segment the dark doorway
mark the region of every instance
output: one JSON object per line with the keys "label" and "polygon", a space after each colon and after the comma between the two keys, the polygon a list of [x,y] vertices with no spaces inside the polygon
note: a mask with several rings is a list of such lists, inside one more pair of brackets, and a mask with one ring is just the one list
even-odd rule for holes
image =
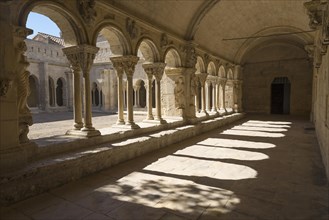
{"label": "dark doorway", "polygon": [[288,78],[286,77],[279,77],[274,79],[271,85],[271,114],[289,114],[290,112],[290,83]]}

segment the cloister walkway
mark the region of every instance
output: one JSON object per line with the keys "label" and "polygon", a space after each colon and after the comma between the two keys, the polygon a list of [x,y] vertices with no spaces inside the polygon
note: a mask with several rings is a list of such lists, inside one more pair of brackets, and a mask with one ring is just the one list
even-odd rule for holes
{"label": "cloister walkway", "polygon": [[57,219],[93,219],[98,220],[107,219],[111,220],[132,219],[167,219],[171,220],[190,219],[228,219],[232,220],[245,219],[288,219],[323,220],[329,218],[328,187],[314,131],[310,129],[311,125],[307,120],[287,116],[255,115],[249,115],[245,119],[227,127],[215,130],[129,161],[73,182],[5,208],[1,208],[1,219]]}

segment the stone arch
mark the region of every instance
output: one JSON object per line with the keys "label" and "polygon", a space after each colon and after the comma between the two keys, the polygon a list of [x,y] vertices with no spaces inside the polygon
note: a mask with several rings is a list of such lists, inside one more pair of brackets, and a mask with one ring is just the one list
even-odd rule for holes
{"label": "stone arch", "polygon": [[55,107],[55,98],[56,100],[55,95],[56,95],[55,90],[55,86],[54,81],[49,75],[48,79],[49,93],[49,104],[51,107]]}
{"label": "stone arch", "polygon": [[223,65],[222,64],[219,68],[218,75],[220,78],[226,78],[226,71]]}
{"label": "stone arch", "polygon": [[34,75],[30,75],[29,78],[30,93],[28,97],[27,102],[28,106],[32,108],[38,107],[39,103],[39,85],[38,78]]}
{"label": "stone arch", "polygon": [[96,45],[97,39],[99,35],[100,35],[104,36],[107,41],[108,41],[110,45],[110,49],[112,53],[111,57],[112,56],[120,56],[127,55],[131,54],[132,50],[131,49],[131,45],[127,39],[128,39],[120,28],[110,22],[105,20],[105,21],[101,22],[96,28],[96,30],[93,36],[92,43],[94,45]]}
{"label": "stone arch", "polygon": [[72,45],[76,45],[87,42],[87,35],[81,18],[73,16],[76,14],[69,10],[65,5],[58,2],[52,1],[45,1],[31,0],[33,1],[28,1],[19,9],[17,19],[18,17],[17,24],[20,26],[25,27],[28,16],[30,12],[35,12],[46,16],[52,20],[61,30],[63,39],[64,39],[67,46]]}
{"label": "stone arch", "polygon": [[167,65],[165,66],[169,68],[180,67],[181,65],[181,58],[178,52],[175,48],[171,47],[172,48],[168,48],[165,53],[165,62]]}
{"label": "stone arch", "polygon": [[234,79],[233,73],[232,69],[229,69],[227,73],[227,79],[232,80]]}
{"label": "stone arch", "polygon": [[197,70],[195,71],[198,73],[204,73],[205,71],[205,64],[202,57],[201,56],[197,56],[197,59],[196,66],[195,66]]}
{"label": "stone arch", "polygon": [[214,63],[215,62],[210,61],[207,67],[207,72],[210,76],[211,75],[215,76],[216,74],[216,67]]}
{"label": "stone arch", "polygon": [[65,100],[66,100],[65,98],[66,94],[65,90],[66,86],[65,84],[66,84],[64,79],[62,78],[58,78],[56,84],[56,102],[57,106],[65,106]]}
{"label": "stone arch", "polygon": [[140,50],[146,62],[154,63],[155,62],[159,62],[160,58],[159,50],[152,40],[148,38],[143,38],[139,40],[135,49],[135,54],[138,54],[139,49]]}

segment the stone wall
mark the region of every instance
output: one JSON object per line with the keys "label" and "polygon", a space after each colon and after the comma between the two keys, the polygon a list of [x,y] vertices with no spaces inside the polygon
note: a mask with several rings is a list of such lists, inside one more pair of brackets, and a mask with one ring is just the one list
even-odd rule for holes
{"label": "stone wall", "polygon": [[316,93],[313,116],[313,121],[315,125],[317,135],[322,155],[323,162],[326,168],[326,173],[329,180],[329,53],[327,52],[322,58],[322,64],[319,69],[315,69],[314,73],[316,76],[315,81],[316,79],[316,88],[314,92]]}
{"label": "stone wall", "polygon": [[243,67],[243,107],[246,112],[269,113],[271,112],[271,84],[275,77],[288,77],[291,85],[290,100],[290,115],[298,115],[309,116],[311,108],[312,80],[312,70],[311,63],[308,61],[306,53],[299,48],[295,48],[290,46],[277,46],[268,47],[258,50],[254,53],[250,54],[248,59]]}

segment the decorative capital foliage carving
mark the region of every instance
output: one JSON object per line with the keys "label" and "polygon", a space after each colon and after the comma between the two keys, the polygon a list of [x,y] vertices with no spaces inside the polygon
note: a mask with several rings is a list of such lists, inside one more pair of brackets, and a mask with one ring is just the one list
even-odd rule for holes
{"label": "decorative capital foliage carving", "polygon": [[136,56],[128,55],[130,56],[112,57],[110,59],[115,69],[116,69],[118,76],[122,75],[125,72],[127,76],[128,77],[132,77],[135,70],[135,67],[139,59],[137,56]]}
{"label": "decorative capital foliage carving", "polygon": [[148,64],[143,64],[143,67],[145,71],[147,74],[148,75],[150,74],[155,76],[156,80],[159,81],[161,80],[164,72],[164,69],[166,65],[165,63],[150,63]]}
{"label": "decorative capital foliage carving", "polygon": [[95,20],[97,16],[97,11],[96,13],[95,7],[96,1],[94,0],[78,0],[78,7],[80,14],[85,22],[89,25],[91,25]]}
{"label": "decorative capital foliage carving", "polygon": [[97,52],[98,52],[99,48],[89,45],[83,44],[85,45],[81,45],[70,47],[64,48],[62,49],[64,53],[67,57],[73,67],[79,66],[80,67],[82,71],[84,76],[89,73],[90,69],[92,65]]}

